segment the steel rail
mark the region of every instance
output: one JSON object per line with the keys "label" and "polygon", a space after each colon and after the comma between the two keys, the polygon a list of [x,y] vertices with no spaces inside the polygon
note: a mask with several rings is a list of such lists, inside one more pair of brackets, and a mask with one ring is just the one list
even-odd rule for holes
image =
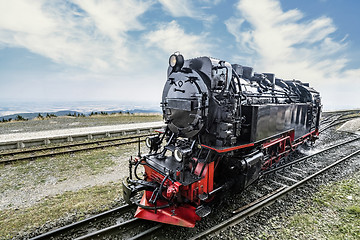
{"label": "steel rail", "polygon": [[319,130],[319,133],[321,133],[330,128],[337,125],[347,122],[349,120],[336,120],[338,121],[334,121],[327,125],[323,127]]}
{"label": "steel rail", "polygon": [[[47,157],[72,153],[83,151],[99,149],[109,147],[119,146],[124,145],[137,143],[146,141],[144,140],[145,139],[141,140],[139,138],[142,138],[139,136],[135,137],[132,138],[137,138],[139,139],[135,141],[131,141],[118,143],[113,143],[102,145],[95,146],[82,148],[65,150],[57,152],[45,153],[39,154],[32,156],[26,156],[8,159],[2,159],[0,160],[0,164],[4,164],[14,162],[16,161],[31,160],[42,157]],[[61,148],[73,147],[75,146],[65,146]],[[48,150],[52,150],[50,147]],[[85,144],[88,145],[90,144]]]}
{"label": "steel rail", "polygon": [[340,117],[332,121],[326,125],[322,127],[319,131],[319,133],[320,133],[330,128],[331,127],[341,124],[353,119],[360,118],[360,116],[351,116],[353,117],[342,118]]}
{"label": "steel rail", "polygon": [[270,196],[262,201],[258,203],[253,205],[230,218],[211,228],[191,238],[191,240],[201,239],[209,235],[234,225],[240,222],[246,218],[253,215],[258,212],[263,208],[270,205],[282,197],[286,194],[290,192],[309,181],[313,179],[324,172],[327,171],[335,166],[360,153],[359,149],[354,152],[327,166],[315,173],[305,178],[291,186],[287,187],[280,191]]}
{"label": "steel rail", "polygon": [[129,211],[135,207],[135,205],[131,205],[125,204],[125,205],[115,208],[99,214],[95,215],[83,220],[64,226],[59,228],[40,235],[30,239],[31,240],[36,240],[47,239],[58,236],[62,234],[71,231],[69,230],[80,228],[85,225],[91,223],[95,221],[99,221],[108,217],[114,214],[122,214]]}
{"label": "steel rail", "polygon": [[231,212],[234,214],[241,212],[261,202],[267,199],[273,195],[274,195],[279,192],[284,190],[287,187],[283,186],[268,194],[259,198],[252,202],[233,211]]}
{"label": "steel rail", "polygon": [[357,118],[360,118],[360,112],[358,116],[348,116],[346,115],[339,118],[338,120],[349,120]]}
{"label": "steel rail", "polygon": [[160,224],[162,223],[158,224],[151,228],[142,232],[142,233],[137,234],[137,235],[130,238],[127,240],[136,240],[146,238],[148,238],[149,235],[154,232],[162,228],[163,226],[164,228],[164,224]]}
{"label": "steel rail", "polygon": [[135,225],[139,224],[146,220],[144,220],[137,218],[133,218],[129,220],[112,226],[96,231],[93,232],[83,236],[74,239],[78,240],[91,239],[98,238],[102,235],[108,234],[117,230],[122,227],[126,227],[130,228],[135,226]]}
{"label": "steel rail", "polygon": [[[58,152],[52,153],[48,153],[40,154],[33,156],[17,157],[19,158],[10,159],[0,160],[0,164],[11,163],[11,162],[27,160],[32,160],[37,158],[54,156],[59,155],[78,152],[83,151],[101,149],[101,148],[110,147],[124,145],[136,143],[140,142],[138,141],[132,141],[130,142],[126,142],[122,143],[112,144],[97,146],[84,148],[78,149],[74,149],[66,150]],[[145,141],[146,140],[141,140],[141,142]]]}
{"label": "steel rail", "polygon": [[323,119],[320,120],[320,124],[324,124],[330,122],[339,118],[345,115],[337,114],[339,115],[332,115],[328,116]]}
{"label": "steel rail", "polygon": [[60,146],[43,147],[34,149],[30,149],[15,151],[6,152],[0,153],[0,157],[12,155],[22,154],[29,153],[37,152],[41,151],[52,150],[69,147],[73,147],[89,145],[116,141],[127,140],[141,137],[145,137],[154,135],[152,132],[148,134],[137,135],[133,136],[116,138],[108,139],[97,140],[93,141],[78,143],[65,144]]}
{"label": "steel rail", "polygon": [[[77,238],[74,239],[77,240],[91,239],[104,237],[106,235],[116,234],[117,231],[118,233],[119,228],[133,228],[140,224],[147,221],[144,221],[146,220],[135,218],[133,218],[129,220],[106,228],[95,231]],[[135,240],[147,238],[149,237],[149,235],[160,229],[165,225],[161,223],[159,223],[154,226],[132,237],[126,239],[131,240]]]}
{"label": "steel rail", "polygon": [[263,176],[277,171],[284,168],[289,167],[293,165],[302,161],[304,161],[309,158],[313,157],[322,153],[343,145],[345,145],[352,142],[360,140],[360,137],[355,138],[332,146],[331,146],[313,154],[306,156],[300,158],[288,163],[282,165],[270,170],[268,170],[262,173],[261,176]]}

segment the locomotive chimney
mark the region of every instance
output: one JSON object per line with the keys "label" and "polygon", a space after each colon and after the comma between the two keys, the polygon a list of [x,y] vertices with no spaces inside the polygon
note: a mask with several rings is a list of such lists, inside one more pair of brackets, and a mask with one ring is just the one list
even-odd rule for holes
{"label": "locomotive chimney", "polygon": [[243,72],[243,78],[247,79],[251,79],[253,75],[253,68],[244,66],[242,66]]}

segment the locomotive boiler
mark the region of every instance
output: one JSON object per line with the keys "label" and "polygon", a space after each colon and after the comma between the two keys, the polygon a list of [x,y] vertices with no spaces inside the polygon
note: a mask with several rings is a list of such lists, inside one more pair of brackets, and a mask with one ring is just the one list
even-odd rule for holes
{"label": "locomotive boiler", "polygon": [[[196,222],[210,213],[213,199],[222,192],[240,192],[260,177],[261,173],[276,163],[306,141],[313,141],[317,138],[321,111],[320,94],[306,83],[296,80],[285,80],[277,78],[271,73],[254,73],[252,68],[209,57],[202,57],[186,60],[177,52],[170,56],[166,82],[163,91],[161,104],[166,128],[159,131],[157,135],[145,139],[150,153],[130,159],[130,176],[123,184],[124,200],[139,205],[134,217],[193,228]],[[137,201],[136,194],[143,191],[142,199]],[[145,171],[139,176],[139,167]]]}

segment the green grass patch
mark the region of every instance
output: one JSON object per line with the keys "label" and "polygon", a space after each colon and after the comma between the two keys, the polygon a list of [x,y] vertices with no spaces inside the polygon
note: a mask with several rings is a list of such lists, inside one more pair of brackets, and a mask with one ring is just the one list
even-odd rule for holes
{"label": "green grass patch", "polygon": [[268,232],[262,233],[261,236],[266,236],[266,239],[347,239],[360,239],[360,172],[357,172],[353,178],[337,182],[327,186],[321,187],[319,192],[310,199],[305,200],[297,207],[294,215],[286,219],[286,222],[280,222],[276,219],[271,220],[271,225],[275,230],[271,234]]}
{"label": "green grass patch", "polygon": [[0,123],[1,128],[0,131],[1,134],[7,134],[15,132],[27,132],[48,130],[69,128],[88,127],[101,126],[123,124],[133,123],[162,121],[163,119],[162,114],[115,114],[113,115],[96,115],[85,117],[73,117],[65,116],[53,118],[46,118],[42,120],[33,120],[17,122],[12,122]]}
{"label": "green grass patch", "polygon": [[95,119],[101,124],[106,124],[106,125],[111,123],[114,124],[123,124],[132,123],[149,122],[163,121],[163,117],[162,114],[117,114],[113,115],[93,115],[89,117],[87,117],[81,120],[85,123],[93,121]]}
{"label": "green grass patch", "polygon": [[[108,183],[107,186],[99,186],[84,188],[76,192],[70,191],[63,192],[61,189],[69,184],[75,184],[80,179],[94,176],[98,177],[113,173],[114,164],[122,166],[128,157],[137,153],[137,144],[132,144],[118,147],[113,147],[85,152],[81,152],[30,161],[18,162],[14,164],[0,166],[0,192],[6,196],[5,201],[9,201],[0,212],[0,239],[9,239],[20,234],[20,237],[32,232],[37,228],[49,223],[53,225],[57,223],[62,219],[68,219],[72,221],[78,220],[84,218],[86,214],[104,211],[115,204],[121,197],[121,183]],[[26,197],[33,190],[38,194],[36,190],[41,190],[55,188],[60,183],[63,185],[56,196],[51,194],[44,198],[35,200],[30,200]],[[22,206],[21,203],[30,204]]]}
{"label": "green grass patch", "polygon": [[0,211],[0,239],[7,239],[15,237],[19,233],[31,233],[35,229],[42,226],[48,222],[53,222],[57,220],[71,216],[74,216],[75,220],[80,220],[84,218],[86,214],[90,214],[107,210],[115,204],[121,193],[121,183],[112,183],[106,186],[97,186],[88,188],[75,192],[66,192],[63,194],[54,196],[44,200],[40,203],[36,204],[31,207],[16,210],[14,209],[9,209]]}
{"label": "green grass patch", "polygon": [[358,206],[354,205],[354,206],[347,207],[347,209],[346,209],[349,214],[352,214],[357,217],[360,218],[360,206]]}
{"label": "green grass patch", "polygon": [[341,117],[340,119],[345,119],[355,117],[360,117],[360,113],[352,113],[354,114],[349,114]]}
{"label": "green grass patch", "polygon": [[[69,176],[94,175],[101,173],[115,164],[114,159],[119,159],[132,154],[136,153],[136,146],[134,144],[118,147],[114,147],[71,154],[60,155],[53,157],[42,158],[32,161],[27,161],[17,162],[11,165],[2,165],[0,168],[0,174],[2,181],[0,181],[0,191],[2,192],[6,190],[18,190],[25,186],[36,186],[48,183],[61,182],[66,180]],[[11,178],[11,181],[6,180]]]}

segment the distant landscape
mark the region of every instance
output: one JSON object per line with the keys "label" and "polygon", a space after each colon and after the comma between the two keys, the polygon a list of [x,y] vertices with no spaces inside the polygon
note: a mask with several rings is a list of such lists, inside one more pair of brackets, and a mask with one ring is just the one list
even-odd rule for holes
{"label": "distant landscape", "polygon": [[[160,103],[141,103],[127,102],[105,101],[60,101],[54,102],[50,101],[46,102],[40,101],[23,102],[13,101],[2,101],[0,104],[0,122],[17,119],[19,117],[30,120],[39,116],[39,114],[44,117],[48,115],[54,116],[66,116],[70,115],[74,116],[88,116],[93,113],[101,114],[102,113],[110,114],[117,113],[162,113]],[[324,106],[323,111],[329,111],[330,109]],[[335,109],[338,111],[342,109]]]}
{"label": "distant landscape", "polygon": [[32,119],[38,117],[40,115],[44,117],[48,115],[62,116],[73,115],[77,116],[82,115],[88,116],[91,114],[97,114],[104,113],[102,114],[125,113],[160,113],[161,111],[160,104],[138,103],[123,103],[107,101],[89,101],[67,102],[12,102],[10,101],[1,103],[0,110],[0,121],[12,119],[15,119],[20,116],[25,119]]}

